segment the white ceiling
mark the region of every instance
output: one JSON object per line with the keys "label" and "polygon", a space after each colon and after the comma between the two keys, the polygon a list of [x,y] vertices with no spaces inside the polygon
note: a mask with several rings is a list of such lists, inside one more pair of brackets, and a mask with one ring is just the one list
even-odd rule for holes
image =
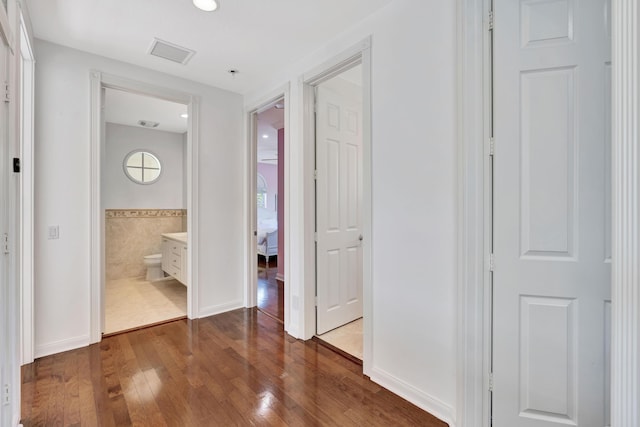
{"label": "white ceiling", "polygon": [[111,89],[105,89],[104,112],[105,122],[140,127],[137,121],[141,120],[152,121],[160,123],[158,127],[153,129],[170,132],[183,133],[187,131],[187,125],[188,119],[180,116],[187,113],[187,107],[186,105],[147,96]]}
{"label": "white ceiling", "polygon": [[[268,77],[320,47],[335,36],[394,0],[219,0],[220,8],[214,12],[204,12],[195,8],[189,0],[27,0],[36,38],[127,62],[240,93],[258,88]],[[187,65],[181,65],[146,54],[154,37],[197,51]],[[228,73],[228,69],[236,69],[240,72],[234,78]]]}

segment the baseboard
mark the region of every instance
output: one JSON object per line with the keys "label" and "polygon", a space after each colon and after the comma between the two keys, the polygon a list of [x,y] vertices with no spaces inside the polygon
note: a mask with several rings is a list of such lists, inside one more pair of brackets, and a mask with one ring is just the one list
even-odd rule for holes
{"label": "baseboard", "polygon": [[397,378],[381,369],[373,367],[370,379],[374,382],[403,398],[431,414],[449,425],[449,427],[456,427],[454,409],[449,405],[434,397],[427,394],[402,380]]}
{"label": "baseboard", "polygon": [[285,281],[284,275],[279,273],[277,273],[276,276],[276,280],[283,282]]}
{"label": "baseboard", "polygon": [[299,328],[296,326],[292,326],[290,323],[288,327],[287,326],[285,323],[285,331],[286,333],[294,338],[298,339],[302,339],[301,338],[299,331]]}
{"label": "baseboard", "polygon": [[242,300],[233,301],[228,303],[212,306],[206,307],[200,310],[199,311],[197,317],[200,318],[208,317],[241,308],[244,308],[245,306]]}
{"label": "baseboard", "polygon": [[37,346],[35,347],[34,358],[38,358],[84,347],[90,345],[90,338],[89,334],[84,336],[71,338],[55,342]]}

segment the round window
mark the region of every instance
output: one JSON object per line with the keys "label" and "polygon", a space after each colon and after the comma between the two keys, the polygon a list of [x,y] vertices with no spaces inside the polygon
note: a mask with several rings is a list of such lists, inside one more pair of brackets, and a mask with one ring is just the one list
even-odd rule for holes
{"label": "round window", "polygon": [[139,184],[149,184],[153,183],[159,179],[161,172],[161,165],[159,159],[153,154],[147,151],[137,150],[130,153],[125,157],[123,166],[125,173],[129,179]]}

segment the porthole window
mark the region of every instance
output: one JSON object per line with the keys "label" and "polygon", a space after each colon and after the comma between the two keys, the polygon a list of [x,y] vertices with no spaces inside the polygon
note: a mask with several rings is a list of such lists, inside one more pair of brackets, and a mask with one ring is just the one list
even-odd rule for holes
{"label": "porthole window", "polygon": [[159,179],[161,172],[161,164],[158,158],[153,154],[147,151],[137,150],[130,153],[125,157],[123,166],[126,176],[134,182],[140,184],[151,184]]}

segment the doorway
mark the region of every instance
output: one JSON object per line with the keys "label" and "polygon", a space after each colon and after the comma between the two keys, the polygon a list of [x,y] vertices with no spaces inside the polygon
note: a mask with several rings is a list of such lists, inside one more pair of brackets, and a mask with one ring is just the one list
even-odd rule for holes
{"label": "doorway", "polygon": [[358,63],[315,85],[316,125],[316,294],[317,298],[316,315],[316,334],[323,341],[343,352],[361,360],[363,351],[363,258],[362,247],[363,239],[362,214],[363,192],[363,110],[362,65]]}
{"label": "doorway", "polygon": [[493,313],[492,325],[493,399],[492,418],[494,426],[523,425],[541,427],[563,424],[598,426],[610,424],[609,357],[611,318],[611,208],[610,130],[611,58],[607,10],[599,2],[530,2],[519,4],[506,0],[496,0],[493,5],[505,22],[493,29],[493,134],[496,146],[493,161]]}
{"label": "doorway", "polygon": [[119,333],[183,318],[187,315],[187,299],[186,254],[183,254],[188,242],[186,195],[187,108],[185,104],[105,87],[103,112],[104,128],[102,144],[102,200],[105,213],[104,246],[105,259],[104,318],[104,335]]}
{"label": "doorway", "polygon": [[285,291],[284,268],[285,259],[284,222],[285,215],[284,204],[284,186],[285,102],[284,98],[277,101],[269,107],[257,113],[257,130],[256,137],[257,155],[256,174],[257,178],[255,198],[257,207],[256,211],[257,225],[257,306],[259,310],[284,324],[284,295]]}
{"label": "doorway", "polygon": [[[198,119],[199,101],[197,97],[188,94],[95,71],[91,71],[91,78],[91,253],[91,343],[99,342],[105,329],[105,224],[106,210],[103,177],[102,171],[105,167],[106,155],[103,150],[106,130],[106,121],[103,111],[105,90],[115,90],[130,94],[135,94],[180,104],[187,109],[186,127],[187,131],[183,143],[183,170],[187,171],[181,184],[184,189],[186,216],[182,216],[182,222],[186,219],[186,233],[179,233],[173,240],[176,244],[176,249],[171,251],[177,257],[162,256],[162,260],[171,262],[180,259],[174,263],[180,270],[170,269],[170,265],[162,265],[162,270],[173,274],[187,285],[186,314],[188,318],[193,318],[198,299],[198,289],[197,276],[192,273],[197,267],[195,250],[198,246],[197,199],[193,196],[197,194],[198,182],[197,158],[198,136],[194,129],[198,128]],[[150,175],[141,169],[148,169],[152,175],[155,171],[152,157],[133,149],[124,159],[120,159],[120,172],[128,181],[127,172],[134,178],[138,177],[145,181]],[[154,122],[149,119],[137,118],[144,122]]]}

